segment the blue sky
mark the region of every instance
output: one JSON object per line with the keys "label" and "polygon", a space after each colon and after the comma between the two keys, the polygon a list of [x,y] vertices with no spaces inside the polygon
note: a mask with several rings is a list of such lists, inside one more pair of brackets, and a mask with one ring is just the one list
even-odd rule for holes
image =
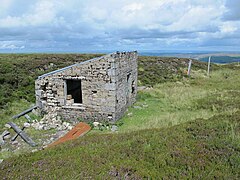
{"label": "blue sky", "polygon": [[1,0],[0,11],[0,52],[90,52],[124,50],[152,50],[175,51],[239,51],[240,43],[240,0],[86,0]]}

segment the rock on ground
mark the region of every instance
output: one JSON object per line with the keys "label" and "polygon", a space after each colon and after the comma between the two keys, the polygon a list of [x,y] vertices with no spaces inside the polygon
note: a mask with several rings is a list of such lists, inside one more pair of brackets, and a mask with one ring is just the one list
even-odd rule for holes
{"label": "rock on ground", "polygon": [[118,130],[118,127],[115,125],[114,124],[111,128],[112,129],[110,130],[114,132]]}
{"label": "rock on ground", "polygon": [[0,146],[4,144],[5,143],[2,136],[0,134]]}

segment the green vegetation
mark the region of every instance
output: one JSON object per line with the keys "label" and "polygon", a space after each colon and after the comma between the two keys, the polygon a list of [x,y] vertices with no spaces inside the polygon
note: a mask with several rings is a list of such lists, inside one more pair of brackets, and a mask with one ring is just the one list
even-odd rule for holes
{"label": "green vegetation", "polygon": [[55,148],[42,151],[32,154],[28,154],[22,155],[17,158],[11,158],[1,164],[0,171],[2,177],[11,178],[36,179],[40,178],[47,179],[66,179],[81,178],[96,179],[132,178],[136,179],[153,178],[153,179],[162,178],[172,179],[173,178],[212,179],[216,178],[229,179],[238,179],[240,172],[240,161],[239,114],[239,110],[231,115],[215,116],[207,120],[201,119],[168,128],[143,130],[141,131],[134,131],[130,133],[95,135],[89,135],[77,140],[59,146]]}
{"label": "green vegetation", "polygon": [[[144,85],[144,89],[138,92],[137,103],[130,107],[123,118],[117,122],[120,126],[118,132],[114,133],[107,130],[102,131],[94,130],[80,139],[63,144],[53,148],[33,153],[24,154],[5,160],[0,166],[1,177],[14,179],[59,179],[77,179],[81,178],[96,179],[144,179],[148,178],[157,179],[230,179],[240,179],[240,173],[240,68],[237,64],[225,65],[213,65],[211,77],[206,77],[206,64],[194,60],[191,79],[185,76],[188,59],[180,59],[149,57],[139,57],[139,84]],[[9,105],[4,104],[1,112],[5,112],[0,117],[7,119],[19,110],[28,106],[35,100],[23,100],[18,96],[12,96]],[[47,55],[28,55],[33,56],[47,57]],[[59,63],[63,65],[66,60],[62,59]],[[34,77],[35,73],[28,73],[27,75]],[[66,55],[51,55],[61,57]],[[40,61],[44,64],[44,58]],[[13,92],[20,90],[16,88]],[[39,73],[43,73],[43,68]],[[53,69],[59,66],[55,65]]]}
{"label": "green vegetation", "polygon": [[[180,58],[162,57],[148,57],[142,56],[144,57],[139,57],[138,62],[139,70],[138,75],[139,85],[142,85],[153,86],[153,85],[165,82],[172,82],[180,80],[184,76],[186,76],[189,59]],[[199,61],[194,60],[193,63],[192,69],[195,70],[203,69],[207,69],[207,64]],[[215,70],[219,67],[215,65],[212,65],[212,69]]]}

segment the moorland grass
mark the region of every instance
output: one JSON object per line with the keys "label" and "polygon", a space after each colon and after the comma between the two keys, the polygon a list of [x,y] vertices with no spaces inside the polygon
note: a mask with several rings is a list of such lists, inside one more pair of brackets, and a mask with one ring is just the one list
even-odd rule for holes
{"label": "moorland grass", "polygon": [[[129,108],[128,111],[120,121],[123,124],[120,128],[120,132],[123,132],[136,130],[166,127],[194,120],[198,118],[207,119],[214,115],[230,113],[240,108],[240,84],[239,71],[226,69],[213,71],[210,78],[204,75],[205,72],[193,72],[195,78],[185,78],[181,81],[175,82],[168,82],[156,85],[152,87],[139,92],[137,100],[133,107]],[[226,73],[229,76],[226,78]]]}
{"label": "moorland grass", "polygon": [[[161,75],[157,73],[158,68],[152,67],[156,64],[169,63],[169,59],[162,60],[157,58],[153,59],[147,57],[146,61],[152,62],[148,65],[143,66],[139,75],[140,84],[150,87],[139,92],[136,104],[133,105],[118,123],[122,124],[117,133],[106,131],[100,132],[94,131],[77,140],[66,143],[53,148],[33,153],[24,154],[9,158],[0,164],[0,173],[2,178],[21,179],[74,179],[144,179],[148,178],[157,179],[240,179],[240,89],[239,67],[235,65],[219,66],[214,67],[210,77],[206,77],[205,65],[199,64],[192,72],[192,77],[188,78],[183,75],[166,75],[160,81],[156,80]],[[17,111],[22,103],[26,105],[32,101],[26,103],[12,100],[12,111],[8,116]],[[172,71],[179,70],[184,67],[180,62],[178,67],[175,60],[170,66]],[[8,113],[8,109],[4,109],[5,113]],[[149,74],[145,78],[144,73]]]}
{"label": "moorland grass", "polygon": [[199,119],[167,128],[153,129],[134,131],[127,133],[95,135],[89,135],[77,140],[69,142],[60,146],[31,154],[27,154],[21,155],[17,158],[11,158],[1,164],[0,169],[1,177],[5,178],[30,179],[36,178],[49,179],[74,179],[78,178],[99,179],[143,179],[148,178],[157,179],[161,178],[170,179],[238,179],[240,174],[240,136],[239,132],[240,128],[240,116],[239,111],[229,115],[216,115],[208,119]]}

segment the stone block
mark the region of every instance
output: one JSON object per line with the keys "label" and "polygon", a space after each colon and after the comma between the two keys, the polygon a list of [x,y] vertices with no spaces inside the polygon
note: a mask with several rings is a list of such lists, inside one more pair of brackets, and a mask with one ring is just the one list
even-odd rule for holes
{"label": "stone block", "polygon": [[59,105],[63,106],[64,104],[65,106],[65,99],[58,99]]}
{"label": "stone block", "polygon": [[116,90],[116,84],[114,83],[106,83],[104,89],[107,90]]}
{"label": "stone block", "polygon": [[48,106],[55,106],[55,103],[47,103]]}
{"label": "stone block", "polygon": [[116,74],[116,70],[114,69],[108,69],[108,75],[111,76],[115,76]]}
{"label": "stone block", "polygon": [[37,96],[42,96],[43,92],[43,90],[37,90],[35,91]]}
{"label": "stone block", "polygon": [[111,69],[117,69],[118,66],[117,63],[113,62],[112,64],[111,62]]}
{"label": "stone block", "polygon": [[66,101],[66,105],[70,105],[74,104],[74,99],[67,99]]}
{"label": "stone block", "polygon": [[67,95],[67,100],[71,100],[72,99],[72,95]]}

